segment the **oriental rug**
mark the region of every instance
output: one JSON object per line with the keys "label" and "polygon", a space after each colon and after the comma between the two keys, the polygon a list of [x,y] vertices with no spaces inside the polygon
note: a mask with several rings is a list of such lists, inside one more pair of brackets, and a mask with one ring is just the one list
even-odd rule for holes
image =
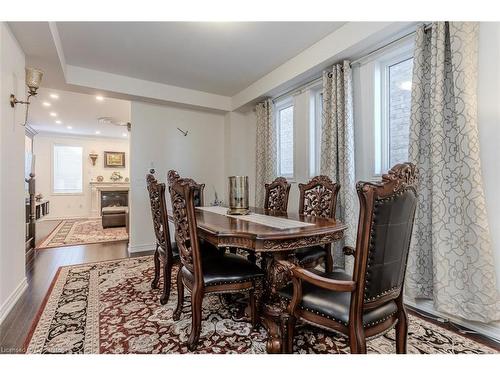
{"label": "oriental rug", "polygon": [[66,220],[63,220],[41,244],[36,249],[59,247],[86,244],[108,242],[128,240],[128,235],[125,227],[109,228],[103,229],[101,222],[101,219],[70,219]]}
{"label": "oriental rug", "polygon": [[[171,317],[176,305],[176,288],[174,279],[169,302],[163,306],[159,303],[160,289],[152,290],[150,285],[154,272],[152,256],[142,257],[63,267],[59,269],[26,342],[28,353],[81,353],[85,354],[114,353],[189,353],[186,344],[190,332],[191,318],[189,298],[187,294],[181,319],[175,322]],[[243,295],[234,297],[230,303],[224,298],[214,295],[205,297],[203,308],[203,319],[201,336],[196,353],[265,353],[266,332],[262,327],[254,331],[244,311],[246,301]],[[410,314],[409,318],[408,353],[498,353],[494,349]],[[298,325],[294,353],[325,353],[336,354],[349,353],[348,340],[342,336],[306,325]],[[368,353],[395,353],[394,329],[384,335],[367,342]],[[177,272],[174,266],[173,275]]]}

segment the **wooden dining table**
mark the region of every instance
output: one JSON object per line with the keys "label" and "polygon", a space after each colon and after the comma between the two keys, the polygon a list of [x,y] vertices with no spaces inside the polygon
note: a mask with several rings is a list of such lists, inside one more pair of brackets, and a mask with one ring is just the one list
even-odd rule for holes
{"label": "wooden dining table", "polygon": [[[275,226],[272,222],[264,224],[260,222],[249,221],[247,217],[233,215],[229,216],[225,214],[225,209],[221,207],[216,209],[212,208],[201,207],[196,209],[198,237],[220,248],[246,249],[252,255],[260,254],[261,267],[265,270],[265,277],[261,295],[260,310],[261,322],[268,332],[268,339],[266,347],[268,353],[283,353],[286,331],[285,327],[288,317],[286,310],[286,301],[281,300],[278,296],[277,291],[286,285],[290,280],[289,271],[277,260],[286,260],[296,262],[293,254],[295,249],[317,245],[328,244],[341,240],[346,229],[346,225],[337,220],[333,219],[300,215],[296,213],[281,214],[257,208],[250,208],[251,212],[276,218],[291,220],[292,228],[286,228]],[[287,221],[279,220],[283,226],[287,226]]]}

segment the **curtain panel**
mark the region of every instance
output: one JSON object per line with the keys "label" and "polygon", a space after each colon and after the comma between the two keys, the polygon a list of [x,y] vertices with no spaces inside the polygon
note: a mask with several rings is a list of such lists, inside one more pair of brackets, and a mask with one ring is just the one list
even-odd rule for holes
{"label": "curtain panel", "polygon": [[277,131],[273,119],[273,103],[271,99],[268,99],[263,102],[256,105],[256,115],[257,119],[256,132],[256,162],[255,195],[255,207],[264,207],[265,191],[264,183],[271,183],[277,176]]}
{"label": "curtain panel", "polygon": [[417,165],[420,171],[419,201],[408,263],[406,282],[406,293],[412,297],[432,299],[436,310],[470,320],[485,322],[500,319],[500,308],[481,172],[477,112],[477,82],[478,24],[466,22],[437,22],[427,32],[422,26],[417,30],[413,74],[409,156],[411,161]]}
{"label": "curtain panel", "polygon": [[353,111],[353,96],[352,73],[349,61],[344,61],[343,64],[337,64],[329,71],[323,72],[323,104],[322,121],[320,173],[331,177],[333,181],[339,183],[341,187],[337,204],[337,217],[348,226],[343,244],[336,244],[334,251],[334,266],[343,267],[348,271],[352,271],[353,259],[345,258],[342,252],[342,245],[355,246],[357,229],[358,205],[355,183],[354,136]]}

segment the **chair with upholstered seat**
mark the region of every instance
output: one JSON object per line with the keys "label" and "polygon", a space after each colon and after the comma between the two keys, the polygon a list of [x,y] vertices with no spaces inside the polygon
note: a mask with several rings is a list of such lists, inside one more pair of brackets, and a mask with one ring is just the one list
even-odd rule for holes
{"label": "chair with upholstered seat", "polygon": [[[299,215],[312,216],[327,218],[335,218],[336,204],[340,185],[331,181],[328,176],[321,175],[313,178],[306,184],[299,184],[300,197],[299,198]],[[326,271],[331,272],[333,268],[332,244],[325,244],[297,249],[294,253],[300,265],[305,268],[313,268],[320,264],[324,263]]]}
{"label": "chair with upholstered seat", "polygon": [[230,253],[221,255],[217,257],[203,257],[201,253],[200,244],[198,240],[194,200],[194,193],[196,188],[189,179],[179,178],[170,187],[170,191],[173,213],[173,219],[175,226],[175,238],[178,245],[182,267],[177,277],[178,303],[173,318],[178,321],[182,311],[184,296],[184,286],[191,292],[192,327],[188,342],[189,349],[194,350],[199,340],[201,328],[202,302],[205,295],[209,293],[231,293],[249,291],[251,320],[254,327],[257,322],[257,304],[256,293],[260,294],[261,284],[264,274],[262,270],[254,264],[243,257]]}
{"label": "chair with upholstered seat", "polygon": [[291,186],[284,177],[277,177],[273,182],[269,184],[265,183],[265,192],[264,209],[278,213],[286,214],[288,205],[289,192]]}
{"label": "chair with upholstered seat", "polygon": [[286,261],[279,261],[285,266],[289,268],[292,275],[292,283],[279,292],[282,298],[290,300],[288,311],[290,315],[287,325],[286,351],[292,352],[295,324],[297,319],[310,324],[339,332],[349,337],[351,353],[366,353],[366,339],[381,334],[395,326],[396,330],[396,353],[405,353],[408,327],[407,316],[403,302],[403,286],[415,212],[417,205],[417,170],[413,164],[406,163],[397,165],[384,175],[381,183],[357,183],[357,190],[360,203],[360,214],[358,226],[356,249],[347,248],[346,252],[355,256],[353,277],[342,271],[321,273],[317,271],[310,271]]}
{"label": "chair with upholstered seat", "polygon": [[[155,274],[150,287],[154,289],[158,288],[159,283],[161,263],[163,263],[163,291],[160,300],[160,304],[166,304],[169,298],[171,285],[171,272],[173,264],[179,257],[177,243],[171,243],[170,238],[169,227],[165,196],[166,187],[164,183],[159,183],[153,174],[147,174],[146,178],[152,215],[154,231],[156,239],[156,247],[154,257]],[[199,186],[205,185],[197,185],[199,191]]]}

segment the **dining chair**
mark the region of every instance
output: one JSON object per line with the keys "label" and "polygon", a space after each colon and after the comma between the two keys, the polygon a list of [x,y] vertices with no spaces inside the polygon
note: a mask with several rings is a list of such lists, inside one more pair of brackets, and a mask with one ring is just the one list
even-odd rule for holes
{"label": "dining chair", "polygon": [[287,328],[285,350],[292,353],[295,324],[297,320],[338,332],[349,337],[350,353],[366,353],[366,339],[382,334],[395,326],[396,336],[396,353],[406,353],[408,324],[407,314],[403,302],[403,290],[406,267],[417,201],[416,187],[419,173],[412,163],[397,164],[383,177],[380,183],[358,182],[357,191],[360,203],[360,213],[358,225],[356,248],[346,248],[345,253],[355,256],[353,277],[342,271],[326,272],[310,271],[286,261],[280,261],[282,266],[289,267],[293,282],[279,292],[283,299],[290,301],[287,309],[289,314],[288,323],[284,318]]}
{"label": "dining chair", "polygon": [[[340,185],[333,182],[328,176],[320,175],[313,178],[306,184],[298,184],[300,193],[299,200],[299,215],[336,219],[335,218],[337,199]],[[331,272],[333,267],[332,244],[312,246],[297,249],[294,253],[300,266],[306,268],[314,268],[319,264],[324,263],[326,272]]]}
{"label": "dining chair", "polygon": [[282,177],[277,177],[273,182],[269,184],[265,183],[265,192],[264,209],[272,211],[279,213],[285,213],[287,212],[289,193],[291,185],[287,182],[286,178]]}
{"label": "dining chair", "polygon": [[170,187],[170,191],[175,229],[176,242],[179,248],[179,252],[182,265],[177,277],[178,303],[173,315],[173,320],[179,320],[182,312],[184,296],[184,287],[190,291],[191,297],[192,326],[188,342],[189,351],[195,349],[200,338],[202,311],[202,302],[205,295],[215,293],[219,294],[249,291],[251,321],[254,327],[257,323],[257,314],[258,308],[257,298],[260,294],[262,281],[264,274],[262,270],[250,261],[236,254],[224,253],[216,257],[202,257],[198,239],[194,200],[194,195],[196,187],[191,180],[179,178]]}
{"label": "dining chair", "polygon": [[[194,198],[194,203],[195,207],[200,207],[204,206],[204,192],[205,184],[199,184],[195,181],[192,179],[185,179],[190,181],[195,187]],[[169,187],[170,188],[175,181],[181,178],[178,172],[174,170],[169,170],[167,173],[167,179]]]}
{"label": "dining chair", "polygon": [[153,174],[147,174],[146,177],[152,215],[154,231],[156,239],[156,247],[154,255],[155,274],[150,287],[154,289],[158,288],[159,284],[160,271],[161,263],[163,263],[163,292],[159,302],[162,304],[166,304],[169,298],[171,283],[171,272],[174,261],[179,258],[178,249],[175,243],[173,245],[170,240],[169,226],[165,198],[165,192],[166,188],[164,183],[159,183]]}
{"label": "dining chair", "polygon": [[[173,264],[179,259],[178,248],[176,242],[172,243],[170,237],[167,207],[165,197],[166,187],[164,183],[159,183],[153,174],[151,173],[146,175],[146,179],[149,196],[153,222],[153,226],[156,239],[156,246],[154,256],[154,263],[155,271],[151,286],[154,289],[159,288],[160,270],[163,264],[163,290],[160,299],[160,303],[164,305],[168,302],[170,294],[171,284],[171,276]],[[197,184],[193,182],[197,187],[199,200],[203,202],[203,184]],[[203,254],[209,254],[209,250],[213,252],[216,250],[211,246],[205,245],[206,248],[211,247]]]}

